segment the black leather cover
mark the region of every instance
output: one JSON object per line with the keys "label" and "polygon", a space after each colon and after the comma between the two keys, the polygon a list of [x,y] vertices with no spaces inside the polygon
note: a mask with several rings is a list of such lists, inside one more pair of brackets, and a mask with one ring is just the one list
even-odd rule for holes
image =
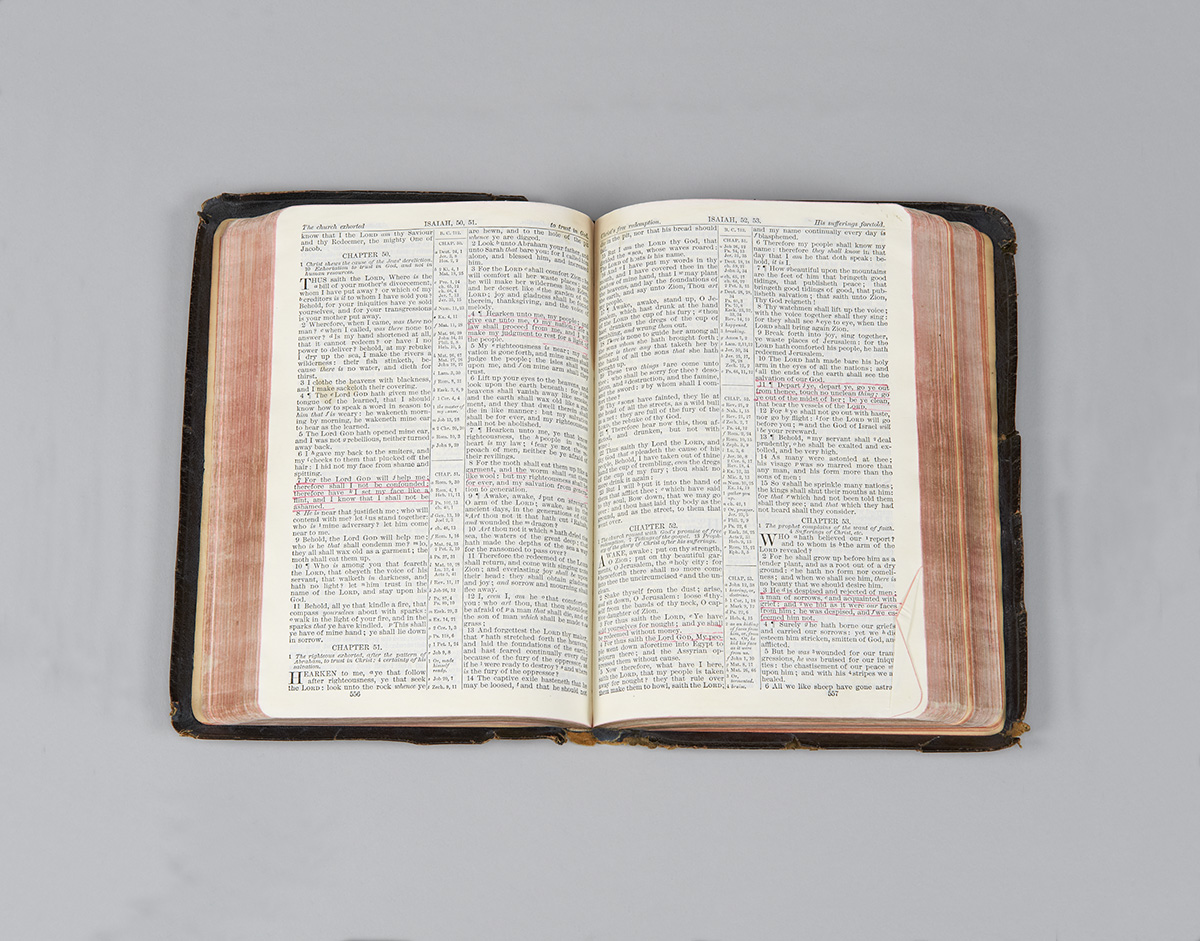
{"label": "black leather cover", "polygon": [[172,724],[180,734],[199,738],[278,740],[381,739],[420,743],[478,743],[493,739],[534,739],[670,747],[817,749],[824,748],[897,748],[939,752],[999,750],[1014,744],[1029,727],[1023,722],[1027,695],[1027,622],[1023,591],[1024,556],[1020,509],[1020,439],[1015,426],[1017,323],[1015,268],[1016,239],[1012,224],[1002,212],[989,206],[943,202],[899,202],[903,205],[969,224],[990,237],[994,245],[996,352],[1003,616],[1006,718],[1003,731],[990,735],[891,734],[831,732],[768,733],[622,730],[602,729],[580,732],[555,727],[505,728],[449,728],[337,725],[213,725],[200,722],[192,712],[191,697],[200,541],[213,240],[218,225],[227,219],[260,216],[291,205],[333,203],[438,202],[480,200],[521,200],[525,197],[472,193],[386,191],[300,191],[283,193],[225,194],[206,201],[201,209],[193,269],[182,437],[179,528],[170,686]]}

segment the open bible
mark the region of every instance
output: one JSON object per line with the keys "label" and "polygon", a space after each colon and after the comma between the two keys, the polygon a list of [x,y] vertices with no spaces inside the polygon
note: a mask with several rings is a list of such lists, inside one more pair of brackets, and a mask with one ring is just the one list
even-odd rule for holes
{"label": "open bible", "polygon": [[593,219],[571,209],[516,200],[384,194],[299,194],[289,197],[223,197],[204,206],[194,282],[172,687],[176,727],[192,735],[295,738],[355,734],[433,742],[530,735],[687,744],[872,744],[985,749],[1006,746],[1024,729],[1024,640],[1015,433],[1011,427],[1016,344],[1011,227],[995,209],[877,204],[691,200],[639,204]]}

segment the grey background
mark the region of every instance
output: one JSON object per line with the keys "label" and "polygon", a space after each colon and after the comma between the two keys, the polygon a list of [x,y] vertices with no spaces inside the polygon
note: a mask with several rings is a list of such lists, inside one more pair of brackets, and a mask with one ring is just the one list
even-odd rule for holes
{"label": "grey background", "polygon": [[[0,541],[0,933],[8,937],[391,939],[494,938],[1200,938],[1200,619],[1198,311],[1195,254],[1198,78],[1195,4],[890,3],[799,6],[756,4],[55,3],[0,0],[0,420],[3,537]],[[185,741],[170,730],[166,696],[187,307],[196,208],[217,192],[312,188],[484,189],[569,205],[593,215],[640,200],[692,196],[968,200],[1000,206],[1017,226],[1021,324],[1018,426],[1023,435],[1032,729],[1021,748],[988,755],[692,752],[516,743],[430,748],[381,743],[262,744]]]}

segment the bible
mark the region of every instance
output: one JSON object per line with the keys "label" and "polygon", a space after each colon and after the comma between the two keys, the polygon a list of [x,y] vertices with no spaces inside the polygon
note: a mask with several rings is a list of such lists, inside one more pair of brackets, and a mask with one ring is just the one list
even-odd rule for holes
{"label": "bible", "polygon": [[632,205],[593,219],[565,207],[476,194],[302,193],[219,197],[203,207],[193,281],[171,686],[176,729],[200,737],[301,738],[374,737],[426,742],[531,737],[670,745],[912,747],[949,750],[1004,748],[1024,732],[1025,636],[1018,499],[1019,441],[1014,428],[1015,300],[1012,225],[996,210],[971,205],[682,200]]}

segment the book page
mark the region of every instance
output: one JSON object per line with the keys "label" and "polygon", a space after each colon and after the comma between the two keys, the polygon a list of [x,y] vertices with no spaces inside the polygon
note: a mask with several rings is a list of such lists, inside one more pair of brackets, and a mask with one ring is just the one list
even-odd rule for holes
{"label": "book page", "polygon": [[272,357],[260,705],[272,717],[319,718],[521,717],[557,724],[589,723],[590,579],[590,219],[568,209],[521,202],[296,207],[283,210],[278,226]]}
{"label": "book page", "polygon": [[911,233],[907,214],[896,206],[732,201],[683,201],[632,206],[599,219],[596,534],[597,725],[663,717],[880,718],[911,714],[923,705],[925,656],[921,614],[921,552],[914,369]]}

